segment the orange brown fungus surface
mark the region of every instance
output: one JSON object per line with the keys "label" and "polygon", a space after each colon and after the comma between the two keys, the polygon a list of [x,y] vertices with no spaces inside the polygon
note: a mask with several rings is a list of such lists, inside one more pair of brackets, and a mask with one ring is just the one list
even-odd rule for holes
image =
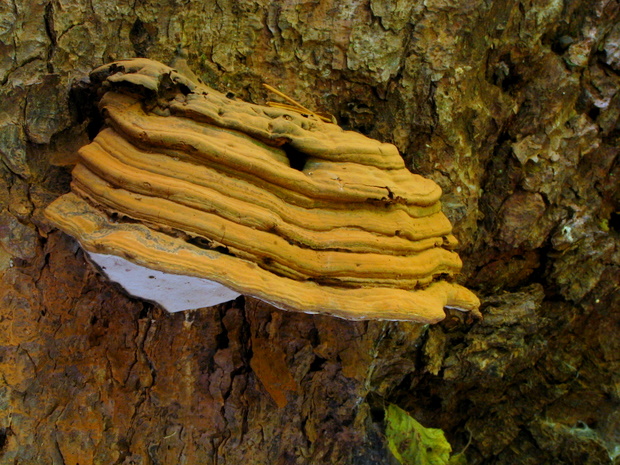
{"label": "orange brown fungus surface", "polygon": [[251,104],[228,97],[160,63],[145,58],[115,62],[94,70],[89,77],[100,95],[99,108],[106,124],[92,142],[79,150],[80,159],[73,172],[72,191],[56,200],[45,213],[56,226],[76,238],[89,253],[121,257],[142,267],[176,275],[204,278],[241,294],[250,295],[287,310],[327,314],[350,319],[394,319],[433,323],[443,319],[445,305],[478,314],[479,301],[474,294],[453,281],[461,266],[450,222],[441,210],[439,185],[407,170],[396,147],[291,110]]}

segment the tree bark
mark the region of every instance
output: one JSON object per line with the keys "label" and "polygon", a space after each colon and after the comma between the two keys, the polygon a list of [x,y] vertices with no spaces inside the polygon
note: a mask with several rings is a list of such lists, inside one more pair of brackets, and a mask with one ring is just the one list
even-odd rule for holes
{"label": "tree bark", "polygon": [[[384,407],[396,403],[425,426],[443,429],[454,451],[464,450],[469,464],[617,463],[620,425],[620,162],[620,6],[615,0],[500,0],[200,1],[146,0],[132,4],[111,0],[13,0],[0,6],[0,462],[20,464],[395,464],[385,437]],[[313,110],[333,114],[342,126],[397,145],[411,170],[436,180],[444,190],[443,207],[454,225],[465,267],[461,279],[482,298],[484,320],[473,324],[454,312],[435,326],[383,321],[353,322],[325,316],[281,311],[249,297],[208,309],[172,314],[126,295],[88,266],[75,242],[44,222],[44,207],[68,189],[76,150],[92,137],[94,112],[77,91],[92,68],[114,60],[143,55],[169,64],[181,56],[208,85],[260,104],[267,99],[262,81],[275,86]]]}

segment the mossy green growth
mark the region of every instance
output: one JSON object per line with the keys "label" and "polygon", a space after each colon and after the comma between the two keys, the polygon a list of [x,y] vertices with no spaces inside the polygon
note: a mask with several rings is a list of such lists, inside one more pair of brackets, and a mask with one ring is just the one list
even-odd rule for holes
{"label": "mossy green growth", "polygon": [[426,428],[396,405],[390,404],[386,410],[386,434],[390,451],[399,462],[404,465],[467,465],[462,453],[456,454],[451,457],[451,447],[441,429]]}

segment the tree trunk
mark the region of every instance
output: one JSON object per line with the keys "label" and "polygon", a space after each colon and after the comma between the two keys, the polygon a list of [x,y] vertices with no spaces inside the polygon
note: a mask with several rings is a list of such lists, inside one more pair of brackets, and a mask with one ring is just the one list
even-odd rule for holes
{"label": "tree trunk", "polygon": [[[111,0],[14,0],[0,4],[0,458],[2,464],[397,464],[385,434],[385,406],[396,403],[426,427],[442,428],[455,453],[464,449],[469,464],[618,463],[620,435],[620,162],[620,6],[615,0],[497,0],[203,1],[146,0],[133,4]],[[326,316],[280,311],[248,296],[213,308],[172,314],[127,295],[88,266],[75,242],[46,223],[41,212],[51,201],[68,190],[76,150],[92,137],[92,110],[77,91],[92,68],[114,60],[141,55],[171,64],[180,55],[209,86],[259,104],[268,98],[260,83],[268,82],[315,111],[333,114],[342,126],[397,145],[411,170],[433,179],[444,189],[443,208],[455,226],[465,267],[461,279],[482,298],[484,320],[472,324],[453,312],[437,326],[381,321],[353,322]]]}

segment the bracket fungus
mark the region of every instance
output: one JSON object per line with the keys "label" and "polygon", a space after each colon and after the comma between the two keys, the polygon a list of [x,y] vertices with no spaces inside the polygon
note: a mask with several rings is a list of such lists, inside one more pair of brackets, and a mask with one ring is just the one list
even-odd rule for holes
{"label": "bracket fungus", "polygon": [[450,222],[440,209],[441,188],[432,181],[408,171],[395,146],[380,142],[299,111],[247,103],[215,91],[198,80],[150,59],[131,59],[96,68],[90,76],[106,124],[91,143],[80,149],[71,190],[47,207],[46,214],[53,224],[75,238],[110,279],[119,282],[130,294],[160,303],[168,311],[200,308],[230,300],[241,294],[251,295],[283,309],[313,313],[323,313],[350,319],[395,319],[431,323],[443,320],[446,305],[478,315],[479,300],[473,293],[453,281],[461,266]]}

